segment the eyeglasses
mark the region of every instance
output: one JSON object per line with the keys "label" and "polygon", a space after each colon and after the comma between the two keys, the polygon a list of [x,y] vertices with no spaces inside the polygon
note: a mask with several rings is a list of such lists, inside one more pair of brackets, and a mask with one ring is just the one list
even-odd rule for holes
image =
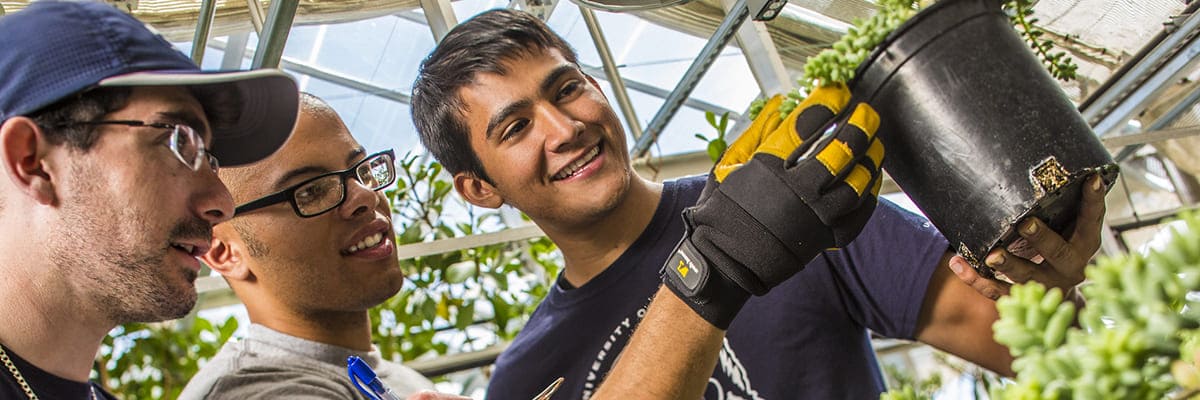
{"label": "eyeglasses", "polygon": [[192,127],[180,124],[156,123],[147,123],[143,121],[129,120],[103,120],[101,121],[79,121],[63,123],[54,127],[59,128],[83,125],[122,125],[134,127],[146,127],[159,129],[170,130],[171,134],[166,145],[182,163],[193,171],[198,171],[206,158],[210,167],[215,174],[219,169],[219,163],[215,156],[208,152],[201,135]]}
{"label": "eyeglasses", "polygon": [[289,201],[297,215],[304,218],[315,217],[338,207],[345,201],[347,188],[346,180],[352,177],[365,187],[373,191],[379,191],[395,182],[394,150],[387,150],[369,156],[348,169],[326,173],[306,180],[283,190],[243,204],[235,208],[235,216],[254,210],[283,202]]}

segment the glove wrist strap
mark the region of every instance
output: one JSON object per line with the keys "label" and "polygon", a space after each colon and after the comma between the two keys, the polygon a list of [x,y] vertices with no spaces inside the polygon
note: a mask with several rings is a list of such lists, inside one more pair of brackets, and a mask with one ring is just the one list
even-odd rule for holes
{"label": "glove wrist strap", "polygon": [[697,250],[692,242],[689,235],[685,235],[663,268],[664,284],[700,316],[719,329],[727,330],[732,321],[748,299],[750,294],[727,279],[708,262]]}

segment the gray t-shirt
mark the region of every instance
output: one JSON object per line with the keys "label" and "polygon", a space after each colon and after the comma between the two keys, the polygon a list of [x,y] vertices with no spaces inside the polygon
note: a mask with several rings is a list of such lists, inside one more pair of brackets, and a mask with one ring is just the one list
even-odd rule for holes
{"label": "gray t-shirt", "polygon": [[424,389],[433,389],[433,383],[415,371],[399,364],[383,360],[377,350],[366,353],[291,336],[257,324],[251,324],[245,339],[229,341],[191,380],[180,395],[179,400],[210,399],[366,399],[353,385],[347,375],[346,360],[351,355],[359,356],[371,366],[382,380],[401,398]]}

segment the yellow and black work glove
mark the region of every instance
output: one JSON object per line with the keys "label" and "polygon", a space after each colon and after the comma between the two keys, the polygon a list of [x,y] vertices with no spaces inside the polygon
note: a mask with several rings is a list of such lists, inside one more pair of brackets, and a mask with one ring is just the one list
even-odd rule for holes
{"label": "yellow and black work glove", "polygon": [[731,145],[714,168],[696,205],[683,211],[686,233],[664,268],[664,283],[697,313],[718,328],[726,329],[750,295],[761,295],[798,272],[822,250],[845,246],[857,236],[872,215],[881,181],[881,165],[884,154],[883,145],[874,137],[880,121],[874,110],[864,102],[849,108],[850,92],[843,85],[817,89],[782,120],[778,110],[783,98],[778,96],[770,100],[750,127]]}

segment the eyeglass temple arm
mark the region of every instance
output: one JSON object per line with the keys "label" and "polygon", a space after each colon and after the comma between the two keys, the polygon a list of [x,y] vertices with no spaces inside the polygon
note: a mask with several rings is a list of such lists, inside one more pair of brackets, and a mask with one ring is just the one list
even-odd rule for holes
{"label": "eyeglass temple arm", "polygon": [[281,202],[288,201],[290,194],[288,190],[285,190],[250,202],[236,207],[235,210],[234,215],[242,214],[251,211],[266,207]]}

